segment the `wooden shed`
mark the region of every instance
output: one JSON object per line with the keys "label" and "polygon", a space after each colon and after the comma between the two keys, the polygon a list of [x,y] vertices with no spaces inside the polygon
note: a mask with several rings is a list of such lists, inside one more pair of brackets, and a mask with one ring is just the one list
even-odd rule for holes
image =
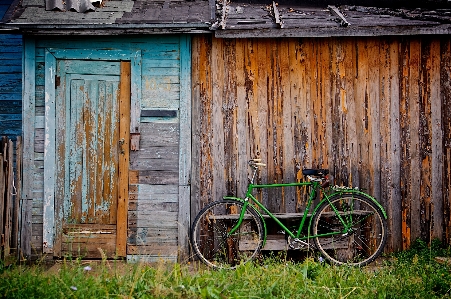
{"label": "wooden shed", "polygon": [[[228,194],[243,195],[248,178],[247,160],[260,157],[268,166],[260,175],[262,182],[285,182],[302,179],[299,169],[313,167],[328,168],[336,178],[336,183],[365,189],[379,200],[388,212],[389,234],[388,251],[407,248],[415,238],[439,238],[450,244],[451,100],[451,29],[450,10],[445,6],[435,10],[409,8],[385,9],[354,5],[332,6],[294,1],[193,1],[92,1],[25,0],[13,8],[9,22],[3,26],[23,35],[24,56],[23,63],[23,135],[24,139],[21,249],[26,257],[48,256],[125,257],[130,260],[184,259],[189,250],[188,237],[191,220],[206,203]],[[302,208],[305,199],[300,191],[286,189],[257,195],[275,212],[296,212]]]}
{"label": "wooden shed", "polygon": [[[216,21],[212,26],[215,35],[197,35],[192,42],[193,129],[192,192],[192,217],[208,202],[227,194],[245,195],[248,176],[247,161],[251,158],[260,158],[269,166],[260,173],[262,183],[286,183],[303,178],[299,171],[303,168],[328,168],[334,176],[336,184],[361,188],[373,195],[381,202],[388,214],[389,235],[386,250],[391,251],[407,248],[417,237],[427,241],[437,238],[449,244],[451,240],[450,212],[451,168],[451,67],[450,10],[445,6],[432,8],[391,8],[365,7],[356,5],[322,6],[303,5],[298,1],[233,1],[217,1]],[[274,212],[289,213],[302,211],[306,199],[299,190],[287,189],[258,194],[259,198]]]}
{"label": "wooden shed", "polygon": [[129,260],[175,260],[181,252],[187,252],[189,219],[191,146],[191,39],[189,34],[207,32],[210,13],[208,3],[201,1],[109,1],[92,3],[88,1],[25,1],[13,9],[9,23],[3,25],[22,34],[24,46],[23,123],[24,148],[23,159],[23,206],[21,244],[24,256],[34,258],[43,254],[49,257],[79,256],[84,258],[125,257]]}

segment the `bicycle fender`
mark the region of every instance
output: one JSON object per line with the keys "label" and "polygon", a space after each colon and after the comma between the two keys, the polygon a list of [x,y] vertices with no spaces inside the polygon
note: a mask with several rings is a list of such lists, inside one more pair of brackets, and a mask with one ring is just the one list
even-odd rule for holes
{"label": "bicycle fender", "polygon": [[[319,203],[316,206],[312,214],[311,220],[313,219],[313,215],[315,215],[317,211],[317,210],[321,204],[334,196],[340,196],[344,194],[357,194],[367,198],[371,200],[381,211],[385,219],[387,219],[387,215],[385,210],[382,206],[375,198],[368,194],[356,189],[346,189],[344,190],[339,190],[341,191],[334,190],[335,192],[327,196]],[[310,222],[309,225],[310,227]]]}
{"label": "bicycle fender", "polygon": [[373,197],[363,192],[356,189],[348,189],[344,190],[340,190],[340,191],[335,190],[335,192],[327,196],[316,205],[314,210],[313,211],[309,221],[308,230],[310,233],[311,226],[314,216],[321,205],[325,202],[330,198],[334,196],[340,196],[344,194],[356,194],[360,195],[369,199],[376,204],[376,205],[381,211],[385,219],[387,219],[387,215],[384,209],[378,201]]}
{"label": "bicycle fender", "polygon": [[[249,205],[247,206],[254,210],[260,218],[263,224],[264,229],[264,233],[263,240],[262,248],[264,247],[266,243],[267,231],[266,223],[264,219],[262,214],[251,205]],[[231,200],[240,202],[244,204],[247,202],[243,199],[238,197],[230,196],[224,196],[223,199],[227,200]]]}
{"label": "bicycle fender", "polygon": [[381,211],[385,219],[387,219],[387,215],[385,210],[382,206],[377,200],[377,199],[368,194],[357,189],[348,189],[346,190],[339,191],[335,190],[336,191],[331,196],[337,195],[338,194],[342,195],[343,194],[357,194],[367,198],[374,202],[379,208]]}
{"label": "bicycle fender", "polygon": [[245,200],[241,198],[232,196],[224,196],[223,199],[226,200],[231,200],[238,201],[242,203],[245,203]]}

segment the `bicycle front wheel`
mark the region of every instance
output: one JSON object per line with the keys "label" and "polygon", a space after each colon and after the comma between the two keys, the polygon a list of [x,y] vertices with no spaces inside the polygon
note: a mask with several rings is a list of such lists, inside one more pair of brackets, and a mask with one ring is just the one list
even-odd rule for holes
{"label": "bicycle front wheel", "polygon": [[200,211],[193,223],[191,233],[191,241],[194,252],[205,264],[214,268],[221,268],[232,269],[236,268],[239,264],[248,262],[259,254],[263,241],[263,225],[260,217],[256,211],[247,205],[243,221],[237,230],[232,233],[229,232],[236,226],[239,221],[241,212],[244,208],[244,204],[240,202],[231,200],[222,200],[210,204]]}
{"label": "bicycle front wheel", "polygon": [[348,264],[356,266],[364,266],[375,260],[382,252],[386,241],[387,231],[386,221],[380,209],[372,200],[360,195],[351,193],[333,196],[329,201],[324,201],[313,218],[313,234],[316,236],[314,240],[318,250],[328,259],[335,264]]}

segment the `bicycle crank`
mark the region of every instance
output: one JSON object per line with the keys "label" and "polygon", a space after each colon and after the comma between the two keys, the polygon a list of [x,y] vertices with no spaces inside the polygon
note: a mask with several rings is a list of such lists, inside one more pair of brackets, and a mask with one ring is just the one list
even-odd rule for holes
{"label": "bicycle crank", "polygon": [[310,244],[301,240],[300,240],[296,238],[294,240],[289,236],[288,238],[289,248],[295,250],[310,249]]}

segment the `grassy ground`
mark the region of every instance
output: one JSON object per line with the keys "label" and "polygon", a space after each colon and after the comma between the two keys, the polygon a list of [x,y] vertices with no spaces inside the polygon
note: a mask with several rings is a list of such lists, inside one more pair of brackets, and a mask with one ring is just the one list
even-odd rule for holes
{"label": "grassy ground", "polygon": [[39,265],[28,266],[22,265],[15,265],[11,267],[0,267],[0,295],[4,298],[367,298],[451,298],[451,268],[446,259],[437,263],[436,256],[451,257],[450,250],[441,248],[436,241],[429,247],[418,240],[410,250],[388,257],[381,266],[371,266],[363,268],[337,267],[307,259],[301,262],[288,261],[284,256],[268,257],[257,263],[251,263],[241,266],[236,271],[212,271],[198,264],[170,264],[160,263],[153,265],[136,264],[132,265],[117,261],[84,262],[80,260],[62,261],[50,268]]}

